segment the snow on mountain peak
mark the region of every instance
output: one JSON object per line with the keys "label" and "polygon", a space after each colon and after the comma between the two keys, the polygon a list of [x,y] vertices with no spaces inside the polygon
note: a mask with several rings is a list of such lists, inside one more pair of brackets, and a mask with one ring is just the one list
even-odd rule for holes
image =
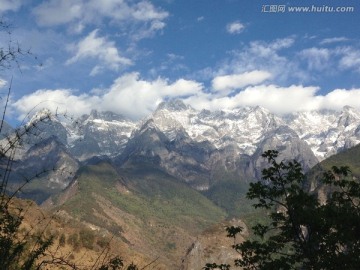
{"label": "snow on mountain peak", "polygon": [[187,110],[191,108],[191,106],[185,104],[182,100],[178,99],[172,99],[172,100],[161,102],[158,106],[156,110],[163,110],[165,109],[171,111],[182,111]]}
{"label": "snow on mountain peak", "polygon": [[36,112],[30,119],[27,123],[27,126],[30,126],[39,122],[50,119],[53,121],[57,121],[56,117],[54,117],[54,114],[48,109],[44,108]]}
{"label": "snow on mountain peak", "polygon": [[[122,116],[111,112],[98,112],[94,109],[89,115],[85,115],[77,120],[78,124],[66,125],[68,133],[68,142],[73,146],[81,139],[88,138],[88,143],[94,150],[98,148],[104,149],[101,154],[111,153],[115,155],[124,148],[129,139],[145,128],[154,128],[165,135],[169,141],[175,140],[178,134],[187,136],[196,142],[208,142],[218,149],[225,149],[229,147],[235,147],[238,154],[254,154],[259,144],[270,134],[282,126],[287,126],[296,133],[299,138],[307,143],[319,160],[323,159],[347,147],[360,143],[360,112],[349,106],[345,106],[342,111],[324,110],[301,112],[278,116],[259,106],[220,110],[216,111],[204,110],[198,111],[187,105],[183,101],[175,99],[161,103],[151,115],[139,122],[129,121]],[[43,110],[36,114],[30,121],[30,123],[50,114],[49,110]],[[82,134],[78,132],[80,126],[83,130]]]}

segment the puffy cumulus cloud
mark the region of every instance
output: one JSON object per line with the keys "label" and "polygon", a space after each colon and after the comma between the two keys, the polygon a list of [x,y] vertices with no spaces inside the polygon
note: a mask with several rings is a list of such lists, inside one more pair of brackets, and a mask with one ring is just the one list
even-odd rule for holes
{"label": "puffy cumulus cloud", "polygon": [[72,115],[77,116],[88,113],[95,108],[102,111],[110,110],[114,112],[123,114],[134,119],[138,119],[145,116],[154,110],[159,103],[164,100],[170,98],[180,98],[201,93],[203,87],[201,83],[182,79],[172,82],[161,78],[151,81],[142,80],[138,73],[129,73],[120,77],[107,89],[98,89],[91,94],[81,94],[77,95],[75,91],[68,89],[46,90],[39,90],[31,94],[24,96],[12,104],[12,108],[19,114],[21,119],[31,111],[40,109],[47,108],[53,111],[67,112]]}
{"label": "puffy cumulus cloud", "polygon": [[226,29],[228,33],[233,34],[238,34],[242,32],[245,28],[245,25],[238,21],[237,21],[227,24]]}
{"label": "puffy cumulus cloud", "polygon": [[360,89],[336,89],[324,95],[319,94],[319,88],[315,86],[292,85],[284,87],[273,84],[267,84],[249,85],[240,91],[234,92],[229,95],[222,92],[213,93],[206,90],[201,82],[182,79],[171,82],[167,79],[159,78],[152,80],[143,80],[138,73],[128,73],[116,79],[112,85],[105,89],[97,89],[87,94],[79,94],[75,91],[68,89],[51,90],[47,89],[37,91],[21,98],[12,104],[11,108],[22,118],[30,112],[43,108],[48,108],[53,111],[66,112],[72,115],[77,116],[88,113],[94,108],[101,111],[111,111],[122,114],[133,119],[140,119],[148,115],[155,110],[159,103],[165,100],[177,98],[197,109],[221,110],[249,106],[261,106],[277,114],[284,114],[299,111],[308,111],[322,109],[329,109],[340,110],[347,104],[360,110]]}
{"label": "puffy cumulus cloud", "polygon": [[165,24],[162,21],[169,16],[168,12],[154,6],[151,2],[144,0],[135,1],[125,0],[106,0],[102,1],[94,0],[74,0],[70,1],[66,0],[45,0],[33,10],[33,13],[36,17],[38,24],[42,26],[53,26],[71,23],[71,28],[74,32],[81,32],[87,24],[88,25],[101,22],[105,19],[108,19],[115,23],[119,23],[123,26],[124,23],[142,23],[151,22],[149,30],[154,31],[163,28]]}
{"label": "puffy cumulus cloud", "polygon": [[0,3],[0,13],[6,12],[9,11],[14,11],[18,10],[21,6],[22,5],[22,1],[20,0],[2,0]]}
{"label": "puffy cumulus cloud", "polygon": [[261,83],[266,80],[272,77],[270,72],[259,70],[255,70],[253,71],[247,72],[239,74],[235,74],[220,76],[215,77],[212,81],[212,86],[215,91],[219,91],[236,89],[244,87],[249,85],[253,85]]}
{"label": "puffy cumulus cloud", "polygon": [[308,86],[294,85],[287,87],[282,87],[275,85],[259,85],[248,87],[234,95],[215,96],[210,93],[203,93],[186,98],[186,102],[195,108],[200,109],[218,110],[225,109],[230,109],[248,106],[261,106],[276,114],[284,114],[299,111],[307,111],[323,109],[341,110],[346,104],[360,110],[360,105],[358,101],[360,99],[360,89],[336,89],[325,95],[316,94],[320,88],[313,86]]}
{"label": "puffy cumulus cloud", "polygon": [[360,95],[360,89],[349,89],[351,90],[343,89],[336,89],[323,96],[318,98],[321,100],[321,106],[319,107],[323,108],[339,110],[343,108],[343,106],[348,105],[355,108],[360,109],[360,103],[359,105]]}
{"label": "puffy cumulus cloud", "polygon": [[181,79],[171,83],[164,79],[159,78],[153,81],[149,81],[141,80],[138,73],[130,73],[118,78],[103,97],[102,108],[113,111],[122,113],[133,118],[140,118],[145,116],[154,110],[159,103],[165,99],[170,98],[180,98],[186,96],[195,95],[201,92],[203,88],[202,84],[192,81]]}
{"label": "puffy cumulus cloud", "polygon": [[317,95],[319,88],[314,86],[293,85],[286,87],[282,87],[275,85],[257,85],[248,87],[234,95],[215,96],[208,93],[203,92],[198,95],[191,96],[186,98],[186,102],[195,108],[212,110],[231,109],[249,106],[261,106],[276,114],[285,114],[300,111],[308,111],[324,109],[337,110],[341,110],[344,106],[348,105],[355,108],[360,109],[360,105],[358,101],[360,100],[360,89],[336,89],[324,95]]}
{"label": "puffy cumulus cloud", "polygon": [[310,110],[318,108],[319,106],[316,95],[317,87],[306,87],[293,85],[288,87],[282,87],[275,85],[257,85],[248,87],[234,95],[214,96],[210,94],[205,94],[194,97],[189,97],[187,100],[191,105],[199,109],[203,109],[196,104],[200,104],[206,109],[213,110],[230,109],[248,106],[261,106],[268,109],[273,112],[279,114],[287,113],[295,111]]}
{"label": "puffy cumulus cloud", "polygon": [[58,89],[54,90],[46,89],[42,89],[28,95],[24,96],[15,102],[11,106],[19,115],[19,119],[24,119],[29,113],[34,112],[46,108],[54,112],[58,111],[62,113],[67,112],[73,115],[78,116],[90,111],[92,108],[96,108],[100,102],[100,98],[97,96],[90,96],[86,94],[82,94],[78,95],[74,94],[72,90],[68,89]]}
{"label": "puffy cumulus cloud", "polygon": [[90,58],[94,58],[99,60],[101,64],[96,66],[92,71],[90,75],[95,75],[102,70],[107,68],[113,70],[117,70],[121,67],[131,65],[132,61],[129,59],[121,56],[113,41],[108,41],[106,38],[97,36],[98,30],[94,30],[77,44],[74,45],[69,49],[75,53],[75,55],[66,61],[66,64],[72,64],[80,60]]}

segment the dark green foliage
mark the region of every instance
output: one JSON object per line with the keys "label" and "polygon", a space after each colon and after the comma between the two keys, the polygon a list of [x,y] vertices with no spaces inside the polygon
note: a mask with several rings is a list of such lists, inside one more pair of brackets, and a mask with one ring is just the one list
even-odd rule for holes
{"label": "dark green foliage", "polygon": [[226,210],[226,211],[230,217],[238,217],[253,212],[253,210],[246,199],[246,193],[250,185],[244,181],[235,180],[225,180],[217,183],[211,187],[208,191],[204,192],[205,195],[218,206]]}
{"label": "dark green foliage", "polygon": [[87,229],[82,229],[79,233],[79,237],[83,247],[84,247],[88,249],[93,249],[94,239],[95,241],[95,236],[93,232],[91,230]]}
{"label": "dark green foliage", "polygon": [[72,245],[73,248],[75,252],[79,251],[80,247],[80,242],[79,237],[77,233],[72,233],[74,234],[69,235],[68,240],[68,244]]}
{"label": "dark green foliage", "polygon": [[228,234],[227,233],[227,237],[230,237],[235,238],[237,234],[241,232],[243,228],[242,227],[238,227],[232,226],[231,227],[227,227],[226,230]]}
{"label": "dark green foliage", "polygon": [[59,238],[59,245],[62,247],[64,247],[66,242],[66,238],[64,234],[62,233]]}
{"label": "dark green foliage", "polygon": [[230,270],[230,265],[226,264],[221,264],[219,265],[215,263],[207,263],[203,269],[206,270],[216,269],[223,270]]}
{"label": "dark green foliage", "polygon": [[123,261],[122,259],[118,257],[113,257],[115,258],[110,259],[108,263],[103,265],[98,269],[101,270],[113,270],[122,269],[123,265],[124,267]]}
{"label": "dark green foliage", "polygon": [[28,234],[22,235],[19,233],[23,218],[21,210],[10,210],[8,204],[3,202],[3,197],[0,206],[0,261],[1,269],[33,269],[36,265],[37,260],[43,256],[52,243],[53,239],[52,237],[46,238],[41,234],[40,235],[34,234]]}
{"label": "dark green foliage", "polygon": [[[270,167],[263,170],[263,181],[252,183],[247,194],[247,198],[258,200],[254,207],[264,209],[269,213],[270,221],[266,223],[259,223],[252,227],[255,238],[236,244],[232,247],[241,255],[239,259],[235,260],[235,265],[247,270],[260,269],[348,269],[359,269],[360,261],[360,181],[353,177],[348,167],[333,167],[331,171],[327,171],[322,178],[322,183],[330,191],[326,202],[319,202],[316,194],[307,193],[303,189],[306,180],[299,163],[295,161],[279,162],[275,159],[279,156],[277,151],[267,151],[262,155],[270,162]],[[229,237],[234,237],[237,233],[241,232],[241,228],[232,227],[227,229]],[[208,264],[206,269],[223,269],[219,264]]]}
{"label": "dark green foliage", "polygon": [[139,269],[135,264],[131,263],[130,265],[126,266],[124,265],[123,260],[119,257],[117,256],[109,260],[109,262],[103,265],[98,269],[101,270],[139,270]]}

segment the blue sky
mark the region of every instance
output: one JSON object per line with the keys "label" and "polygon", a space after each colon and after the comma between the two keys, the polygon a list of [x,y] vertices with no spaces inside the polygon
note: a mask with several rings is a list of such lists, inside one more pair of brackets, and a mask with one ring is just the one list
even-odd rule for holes
{"label": "blue sky", "polygon": [[[0,70],[0,92],[5,93],[12,77],[11,115],[12,119],[22,119],[33,107],[64,111],[76,116],[87,113],[92,109],[111,110],[134,119],[140,119],[156,108],[161,101],[173,98],[180,98],[195,108],[215,110],[260,105],[278,114],[315,109],[340,109],[346,104],[360,109],[360,2],[356,0],[204,0],[102,0],[0,0],[0,16],[12,25],[12,39],[37,56],[38,60],[28,57],[21,58],[20,68],[15,66],[10,70]],[[290,12],[293,7],[313,8],[314,12]],[[9,37],[2,32],[0,44],[3,48],[8,43]],[[336,12],[335,8],[352,9],[348,12]],[[325,7],[334,8],[335,12],[325,12]]]}

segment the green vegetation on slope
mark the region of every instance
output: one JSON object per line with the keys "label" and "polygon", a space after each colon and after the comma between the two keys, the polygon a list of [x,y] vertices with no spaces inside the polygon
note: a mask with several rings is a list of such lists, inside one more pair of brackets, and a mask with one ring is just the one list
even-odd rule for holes
{"label": "green vegetation on slope", "polygon": [[360,176],[360,144],[356,146],[339,153],[328,158],[322,162],[320,164],[321,167],[327,170],[331,169],[332,165],[333,166],[345,165],[349,167],[352,172],[354,176]]}
{"label": "green vegetation on slope", "polygon": [[212,225],[221,221],[226,217],[226,213],[204,196],[190,187],[149,164],[132,164],[116,171],[109,163],[101,163],[84,167],[78,173],[76,192],[65,201],[61,208],[80,220],[108,230],[136,250],[153,258],[160,256],[165,258],[172,265],[171,269],[178,269],[181,256],[183,256],[197,234]]}
{"label": "green vegetation on slope", "polygon": [[351,148],[330,157],[324,160],[320,163],[312,168],[306,175],[307,179],[306,185],[308,190],[313,190],[316,188],[318,191],[323,186],[320,180],[324,171],[330,170],[334,166],[344,166],[344,165],[348,166],[352,173],[356,177],[360,177],[360,145]]}
{"label": "green vegetation on slope", "polygon": [[[146,164],[142,164],[134,167],[129,166],[119,171],[123,176],[124,174],[128,187],[132,189],[138,198],[131,203],[132,207],[138,207],[137,214],[143,215],[145,218],[156,217],[164,221],[164,220],[188,230],[192,230],[197,228],[202,230],[212,224],[221,220],[225,217],[225,213],[204,196],[187,185],[170,176],[162,171]],[[124,206],[128,204],[127,200],[119,203]],[[146,201],[146,205],[140,204]]]}
{"label": "green vegetation on slope", "polygon": [[248,211],[253,211],[250,204],[245,195],[248,189],[248,184],[240,181],[225,181],[217,183],[209,190],[205,194],[208,198],[221,208],[225,209],[230,217],[240,217],[244,214],[250,212]]}

